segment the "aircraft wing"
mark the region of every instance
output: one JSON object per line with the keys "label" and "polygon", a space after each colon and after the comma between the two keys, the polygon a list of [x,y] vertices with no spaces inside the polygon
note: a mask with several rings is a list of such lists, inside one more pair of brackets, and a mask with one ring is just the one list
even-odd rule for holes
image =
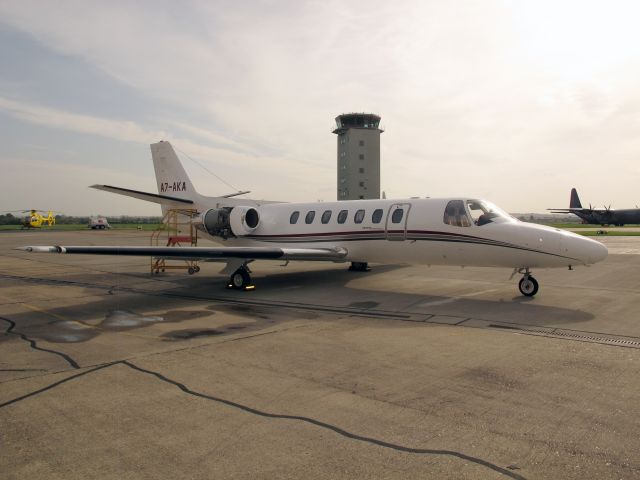
{"label": "aircraft wing", "polygon": [[16,248],[23,251],[38,253],[57,253],[126,256],[148,256],[167,259],[216,261],[225,262],[229,259],[242,259],[251,260],[258,259],[281,260],[336,261],[341,261],[347,256],[347,250],[343,248],[289,248],[267,247],[173,247],[151,246],[25,246]]}
{"label": "aircraft wing", "polygon": [[192,200],[185,199],[164,195],[145,192],[107,185],[93,185],[89,188],[92,188],[118,194],[131,197],[164,205],[179,207],[183,208],[187,205],[194,204]]}
{"label": "aircraft wing", "polygon": [[587,209],[581,208],[550,208],[546,210],[553,212],[551,213],[571,213],[585,211],[596,211],[594,210]]}

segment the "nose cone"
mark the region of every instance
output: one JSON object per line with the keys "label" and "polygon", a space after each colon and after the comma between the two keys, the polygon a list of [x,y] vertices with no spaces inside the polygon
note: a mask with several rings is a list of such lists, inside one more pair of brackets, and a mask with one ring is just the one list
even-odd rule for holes
{"label": "nose cone", "polygon": [[575,249],[577,254],[576,257],[586,264],[591,264],[599,262],[605,259],[608,254],[608,249],[600,242],[581,236],[574,240]]}

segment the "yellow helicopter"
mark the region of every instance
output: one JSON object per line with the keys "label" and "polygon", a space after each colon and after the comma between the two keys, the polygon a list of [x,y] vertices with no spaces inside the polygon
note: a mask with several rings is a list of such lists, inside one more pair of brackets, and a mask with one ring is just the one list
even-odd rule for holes
{"label": "yellow helicopter", "polygon": [[40,228],[43,226],[51,226],[55,225],[55,216],[53,211],[46,211],[47,216],[42,215],[40,212],[45,213],[45,211],[32,209],[23,211],[23,213],[30,213],[23,218],[22,225],[21,229]]}

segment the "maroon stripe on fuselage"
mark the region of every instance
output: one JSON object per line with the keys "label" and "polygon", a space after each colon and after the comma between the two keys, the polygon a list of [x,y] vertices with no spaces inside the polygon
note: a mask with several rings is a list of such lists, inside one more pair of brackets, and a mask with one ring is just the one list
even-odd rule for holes
{"label": "maroon stripe on fuselage", "polygon": [[[294,238],[317,237],[345,236],[354,235],[393,234],[405,234],[405,229],[395,230],[379,230],[371,230],[331,232],[303,233],[280,234],[264,235],[248,235],[247,238],[259,239],[264,238]],[[407,235],[412,234],[439,235],[453,237],[461,237],[461,238],[505,243],[500,241],[471,235],[462,234],[451,232],[420,230],[406,230]]]}

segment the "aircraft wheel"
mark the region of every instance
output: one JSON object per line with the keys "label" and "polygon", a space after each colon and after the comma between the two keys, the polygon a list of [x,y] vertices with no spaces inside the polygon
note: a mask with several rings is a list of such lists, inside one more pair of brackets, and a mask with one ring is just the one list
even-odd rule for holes
{"label": "aircraft wheel", "polygon": [[251,278],[249,273],[245,267],[241,267],[232,274],[229,280],[229,287],[240,290],[244,290],[251,285]]}
{"label": "aircraft wheel", "polygon": [[522,278],[519,283],[519,289],[523,296],[532,297],[538,292],[539,285],[536,279],[529,275]]}
{"label": "aircraft wheel", "polygon": [[196,274],[196,272],[195,268],[191,267],[188,268],[188,273],[189,275],[193,275],[195,272]]}
{"label": "aircraft wheel", "polygon": [[194,269],[196,273],[200,272],[200,268],[199,266],[195,266]]}

